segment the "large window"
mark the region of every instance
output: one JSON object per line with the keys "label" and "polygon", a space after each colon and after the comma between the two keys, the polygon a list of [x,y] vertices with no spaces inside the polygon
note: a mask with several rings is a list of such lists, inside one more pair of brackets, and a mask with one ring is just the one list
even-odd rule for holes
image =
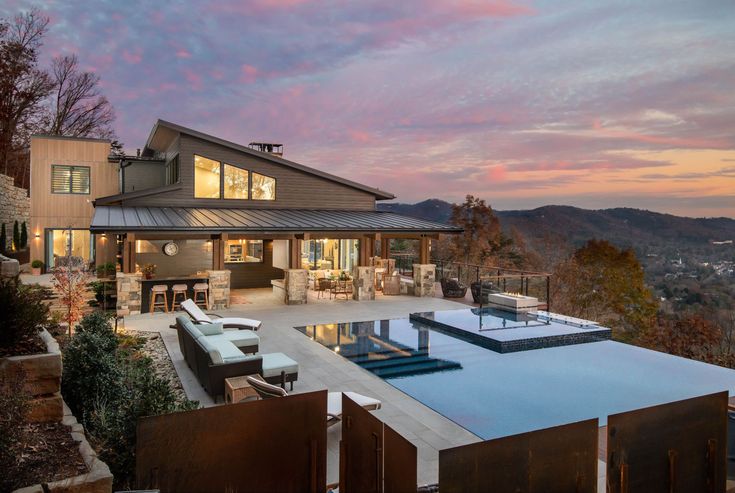
{"label": "large window", "polygon": [[52,188],[52,193],[63,194],[90,194],[90,168],[85,166],[56,165],[52,165],[52,176],[51,180]]}
{"label": "large window", "polygon": [[303,241],[301,254],[302,268],[314,270],[323,269],[335,269],[351,271],[353,266],[357,265],[359,256],[359,240],[355,239],[318,239]]}
{"label": "large window", "polygon": [[258,263],[263,262],[263,240],[252,240],[240,239],[238,240],[227,240],[225,246],[225,263]]}
{"label": "large window", "polygon": [[254,200],[275,200],[276,196],[276,182],[275,178],[270,177],[253,172],[252,177],[251,198]]}
{"label": "large window", "polygon": [[248,197],[249,171],[228,164],[224,164],[224,199],[247,199]]}
{"label": "large window", "polygon": [[216,161],[200,156],[194,155],[195,167],[195,175],[194,180],[195,194],[195,198],[213,198],[218,199],[221,197],[220,192],[220,162]]}
{"label": "large window", "polygon": [[89,230],[71,229],[54,229],[47,231],[46,243],[47,247],[47,253],[46,264],[50,268],[58,264],[58,259],[69,255],[82,258],[86,262],[90,262],[94,255],[93,235],[90,234]]}

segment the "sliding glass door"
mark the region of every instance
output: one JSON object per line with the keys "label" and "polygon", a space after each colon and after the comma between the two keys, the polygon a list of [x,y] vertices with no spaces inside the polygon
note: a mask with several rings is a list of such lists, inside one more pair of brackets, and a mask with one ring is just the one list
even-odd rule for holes
{"label": "sliding glass door", "polygon": [[57,264],[57,259],[69,255],[82,258],[85,262],[89,263],[94,257],[94,236],[90,234],[89,230],[77,229],[48,229],[46,232],[46,264],[49,269]]}

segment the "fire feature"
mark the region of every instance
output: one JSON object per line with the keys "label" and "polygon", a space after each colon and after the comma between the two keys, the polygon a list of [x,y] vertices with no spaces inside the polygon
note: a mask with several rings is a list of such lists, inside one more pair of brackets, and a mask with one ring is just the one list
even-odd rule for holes
{"label": "fire feature", "polygon": [[492,293],[488,295],[489,304],[501,310],[516,313],[522,313],[533,312],[537,310],[539,303],[537,298],[523,295],[519,293]]}

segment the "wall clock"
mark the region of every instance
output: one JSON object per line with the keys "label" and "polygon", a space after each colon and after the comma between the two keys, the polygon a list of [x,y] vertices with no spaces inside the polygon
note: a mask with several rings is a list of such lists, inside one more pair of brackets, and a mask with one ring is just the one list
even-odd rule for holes
{"label": "wall clock", "polygon": [[169,256],[174,256],[179,252],[179,248],[177,244],[173,242],[167,242],[163,247],[163,253]]}

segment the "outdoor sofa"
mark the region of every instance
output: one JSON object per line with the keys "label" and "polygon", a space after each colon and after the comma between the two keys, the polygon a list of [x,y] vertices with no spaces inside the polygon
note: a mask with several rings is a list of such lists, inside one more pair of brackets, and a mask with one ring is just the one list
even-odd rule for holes
{"label": "outdoor sofa", "polygon": [[224,380],[231,377],[260,374],[267,382],[285,387],[286,382],[291,384],[298,379],[298,363],[282,353],[254,354],[244,354],[257,352],[259,339],[255,333],[249,330],[236,330],[224,331],[221,323],[195,324],[185,316],[176,316],[176,325],[180,348],[187,364],[197,377],[198,381],[213,398],[224,395]]}
{"label": "outdoor sofa", "polygon": [[[200,309],[193,300],[188,299],[180,304],[181,308],[197,323],[208,323],[219,322],[226,328],[232,328],[258,330],[263,325],[261,321],[240,317],[223,317],[217,314],[211,313],[207,314]],[[214,320],[210,317],[216,317]]]}

